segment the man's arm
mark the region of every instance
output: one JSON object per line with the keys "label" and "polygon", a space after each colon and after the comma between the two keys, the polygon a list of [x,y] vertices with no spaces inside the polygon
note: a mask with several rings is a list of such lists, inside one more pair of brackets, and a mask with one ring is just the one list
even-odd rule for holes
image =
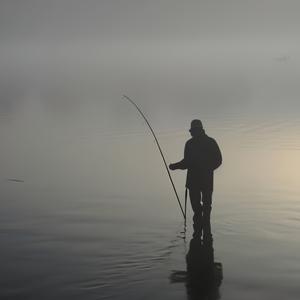
{"label": "man's arm", "polygon": [[173,170],[179,169],[183,170],[187,169],[187,167],[185,163],[185,161],[183,158],[182,160],[176,163],[170,164],[169,167],[172,171]]}
{"label": "man's arm", "polygon": [[188,168],[188,160],[187,160],[189,148],[187,143],[185,144],[184,153],[184,158],[180,161],[169,165],[169,167],[172,171],[173,170],[179,169],[184,170]]}

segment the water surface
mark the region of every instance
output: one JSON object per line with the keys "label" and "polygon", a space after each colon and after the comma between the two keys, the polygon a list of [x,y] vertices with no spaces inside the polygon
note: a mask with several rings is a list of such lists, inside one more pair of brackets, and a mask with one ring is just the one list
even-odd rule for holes
{"label": "water surface", "polygon": [[[91,101],[83,105],[60,114],[61,110],[55,111],[36,95],[32,95],[8,112],[2,106],[1,123],[1,200],[0,219],[1,253],[0,258],[2,270],[0,296],[4,299],[187,299],[187,288],[183,281],[174,284],[171,279],[173,272],[186,271],[185,257],[189,249],[189,242],[192,236],[191,210],[188,206],[188,222],[186,230],[170,184],[153,140],[134,108],[118,99],[97,102]],[[299,121],[292,113],[267,115],[254,114],[247,110],[238,112],[224,112],[222,118],[208,114],[202,119],[208,134],[216,138],[223,152],[224,164],[215,174],[215,189],[213,197],[212,228],[215,261],[223,264],[223,278],[219,291],[220,299],[299,299],[299,281],[300,268],[299,259],[300,242],[297,237],[300,228],[299,179],[300,160]],[[175,161],[181,158],[185,141],[189,138],[187,130],[190,118],[167,130],[163,123],[154,126],[169,162]],[[172,173],[182,201],[184,194],[185,172],[177,171]],[[123,127],[119,115],[125,111],[128,119]],[[115,125],[105,129],[105,122]]]}

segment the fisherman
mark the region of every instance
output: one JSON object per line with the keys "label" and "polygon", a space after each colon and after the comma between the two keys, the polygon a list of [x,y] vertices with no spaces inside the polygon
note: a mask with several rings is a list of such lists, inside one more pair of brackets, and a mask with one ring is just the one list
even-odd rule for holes
{"label": "fisherman", "polygon": [[189,191],[191,204],[194,214],[193,220],[195,229],[203,227],[203,224],[207,223],[210,219],[213,187],[213,176],[214,170],[220,166],[222,162],[222,157],[221,152],[217,143],[214,139],[205,134],[201,120],[196,119],[191,122],[190,134],[193,137],[186,142],[184,152],[184,157],[181,161],[168,165],[171,170],[181,169],[183,170],[187,169],[186,187]]}

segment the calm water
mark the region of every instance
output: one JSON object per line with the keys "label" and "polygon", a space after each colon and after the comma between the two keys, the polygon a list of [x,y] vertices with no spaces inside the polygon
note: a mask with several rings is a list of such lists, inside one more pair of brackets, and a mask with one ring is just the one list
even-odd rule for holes
{"label": "calm water", "polygon": [[[185,232],[182,218],[155,144],[146,127],[133,108],[118,98],[101,102],[91,101],[74,108],[67,103],[64,111],[60,103],[58,111],[46,101],[40,101],[40,95],[33,94],[14,106],[3,106],[0,118],[1,151],[0,254],[1,271],[0,282],[0,299],[187,299],[187,288],[183,281],[175,283],[170,279],[173,273],[186,270],[185,256],[189,249],[189,243],[192,235],[190,206],[188,210],[188,224]],[[265,114],[258,110],[225,111],[222,116],[207,113],[203,121],[208,134],[216,138],[223,152],[224,164],[215,174],[215,190],[213,200],[212,225],[215,262],[222,262],[223,278],[219,291],[220,299],[299,299],[300,251],[299,231],[300,227],[299,177],[300,163],[300,122],[293,112],[282,114],[278,107],[278,113]],[[187,129],[191,118],[186,110],[184,116],[175,123],[170,119],[163,122],[159,113],[154,116],[158,136],[169,162],[181,159],[184,143],[188,138]],[[181,198],[184,194],[185,171],[172,173]]]}

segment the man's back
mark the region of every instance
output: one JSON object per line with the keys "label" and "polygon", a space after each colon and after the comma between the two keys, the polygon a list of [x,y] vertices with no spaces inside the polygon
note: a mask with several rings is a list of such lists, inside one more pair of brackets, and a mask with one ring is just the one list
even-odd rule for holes
{"label": "man's back", "polygon": [[172,169],[186,169],[188,170],[187,174],[186,187],[190,189],[191,188],[202,190],[206,190],[213,191],[213,171],[221,165],[222,161],[222,157],[221,152],[217,143],[215,140],[207,135],[206,135],[201,123],[201,126],[191,128],[190,133],[191,131],[192,138],[187,141],[185,145],[184,154],[184,158],[179,162],[171,165]]}
{"label": "man's back", "polygon": [[195,187],[203,190],[213,190],[213,172],[222,162],[222,158],[221,153],[217,144],[215,140],[204,133],[203,134],[195,136],[186,142],[184,154],[184,160],[188,170],[187,176],[186,187],[191,188]]}
{"label": "man's back", "polygon": [[221,153],[217,144],[215,140],[204,133],[200,135],[193,137],[186,142],[184,154],[184,158],[187,164],[188,168],[196,168],[201,169],[204,171],[213,170],[220,166],[222,162],[222,158]]}

